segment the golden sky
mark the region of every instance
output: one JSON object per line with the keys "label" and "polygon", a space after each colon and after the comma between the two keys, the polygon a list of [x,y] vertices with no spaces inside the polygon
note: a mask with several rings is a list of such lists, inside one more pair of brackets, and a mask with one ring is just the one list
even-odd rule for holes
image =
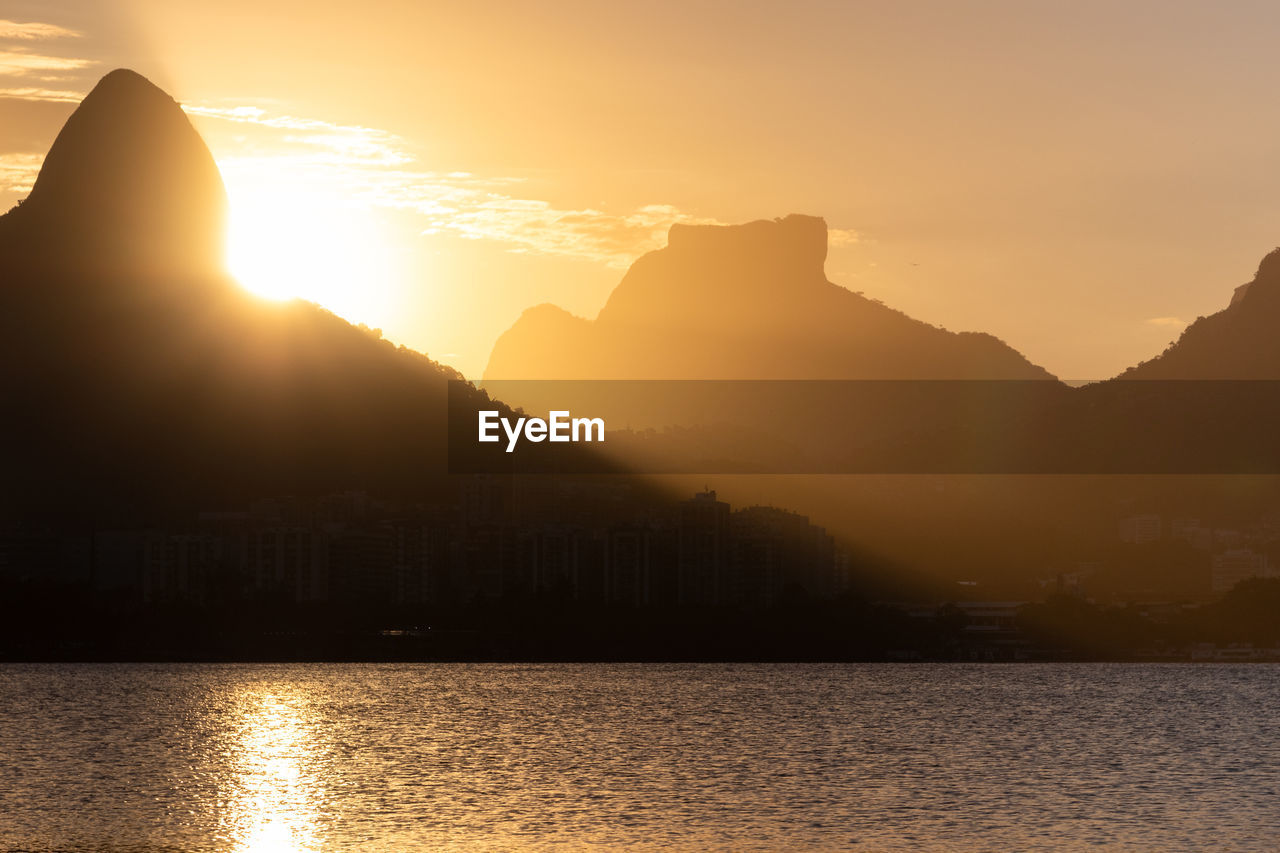
{"label": "golden sky", "polygon": [[486,3],[150,0],[82,2],[0,0],[0,210],[23,196],[61,123],[101,74],[123,65],[146,75],[184,104],[224,170],[233,208],[232,268],[257,290],[302,294],[478,377],[494,340],[527,307],[548,301],[593,318],[632,258],[661,245],[672,221],[737,222],[798,212],[824,216],[835,231],[827,268],[830,280],[948,329],[990,331],[1063,378],[1102,378],[1159,352],[1189,320],[1220,309],[1280,238],[1279,65],[1273,58],[1280,8],[1273,3],[1085,2],[808,2]]}

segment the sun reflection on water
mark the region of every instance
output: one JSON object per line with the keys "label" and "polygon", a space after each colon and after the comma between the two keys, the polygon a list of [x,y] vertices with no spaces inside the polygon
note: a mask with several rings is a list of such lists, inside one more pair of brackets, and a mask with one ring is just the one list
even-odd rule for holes
{"label": "sun reflection on water", "polygon": [[318,723],[304,694],[282,687],[268,690],[247,689],[237,700],[238,728],[233,757],[236,778],[229,808],[224,818],[226,834],[234,840],[236,850],[245,853],[306,853],[320,849],[319,824],[324,798],[323,784],[308,766],[317,744]]}

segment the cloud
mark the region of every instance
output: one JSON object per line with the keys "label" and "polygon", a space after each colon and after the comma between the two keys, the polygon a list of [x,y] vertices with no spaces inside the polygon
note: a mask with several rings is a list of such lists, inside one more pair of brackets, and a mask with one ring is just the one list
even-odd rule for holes
{"label": "cloud", "polygon": [[852,229],[844,229],[828,228],[828,243],[831,248],[838,248],[850,246],[861,243],[862,239],[860,233]]}
{"label": "cloud", "polygon": [[610,213],[593,209],[570,210],[558,209],[543,201],[501,197],[496,199],[446,206],[429,223],[424,233],[454,233],[465,238],[494,240],[511,244],[513,251],[561,255],[586,258],[617,268],[626,268],[638,255],[665,246],[667,232],[674,223],[720,224],[714,220],[691,216],[669,205],[649,205],[624,213]]}
{"label": "cloud", "polygon": [[[404,139],[384,130],[271,113],[261,107],[185,105],[184,110],[195,118],[256,127],[255,134],[234,134],[228,144],[234,153],[217,158],[232,193],[239,186],[271,185],[308,190],[320,187],[336,196],[376,208],[408,212],[420,218],[420,233],[498,242],[513,252],[582,258],[623,270],[641,254],[664,246],[672,224],[721,224],[718,220],[696,216],[667,204],[651,204],[624,211],[557,207],[544,200],[521,196],[519,178],[477,176],[463,171],[436,172],[413,169],[415,159]],[[15,193],[29,193],[43,158],[30,154],[0,155],[0,188]],[[82,98],[75,92],[37,87],[0,88],[0,97],[76,102]],[[832,247],[850,246],[861,241],[857,231],[831,228],[828,236]],[[49,60],[48,67],[83,67],[83,60]],[[0,53],[0,71],[5,57],[15,55]]]}
{"label": "cloud", "polygon": [[[263,180],[309,188],[322,186],[339,195],[378,208],[409,212],[421,218],[420,233],[499,242],[512,252],[581,258],[624,269],[641,254],[665,246],[668,229],[675,223],[720,224],[717,220],[699,217],[667,204],[651,204],[624,211],[557,207],[544,200],[525,197],[518,193],[523,180],[507,177],[481,177],[465,172],[435,172],[412,169],[415,159],[405,141],[394,134],[373,128],[274,114],[255,106],[187,106],[186,113],[200,118],[256,126],[258,133],[238,136],[231,142],[238,153],[217,158],[233,194],[236,184],[250,186]],[[831,246],[851,246],[861,239],[854,230],[831,229]]]}
{"label": "cloud", "polygon": [[0,191],[25,194],[31,191],[43,160],[43,155],[31,153],[10,153],[0,155]]}
{"label": "cloud", "polygon": [[1146,319],[1144,322],[1149,325],[1160,327],[1177,328],[1183,328],[1189,324],[1181,318],[1169,316],[1170,317],[1158,317]]}
{"label": "cloud", "polygon": [[84,97],[83,93],[67,90],[32,87],[15,87],[13,88],[0,88],[0,98],[14,99],[28,101],[72,103],[79,103]]}
{"label": "cloud", "polygon": [[373,128],[346,125],[285,115],[273,116],[260,107],[240,106],[226,108],[184,105],[183,110],[191,115],[251,125],[282,132],[277,142],[310,148],[309,156],[304,152],[291,152],[291,159],[301,154],[315,164],[332,165],[359,165],[369,167],[389,167],[405,165],[413,159],[403,151],[406,143],[394,134]]}
{"label": "cloud", "polygon": [[0,43],[8,43],[0,48],[0,85],[0,98],[14,100],[75,103],[83,97],[83,93],[48,86],[32,85],[28,81],[47,83],[65,80],[98,63],[86,59],[39,54],[18,43],[80,37],[81,33],[57,25],[37,22],[22,23],[0,18]]}
{"label": "cloud", "polygon": [[[619,214],[593,209],[562,209],[542,200],[521,197],[515,193],[522,181],[514,178],[483,178],[464,172],[434,172],[409,169],[415,160],[403,139],[386,131],[360,126],[350,126],[290,116],[273,116],[257,106],[213,107],[196,105],[183,107],[189,114],[209,119],[253,125],[276,134],[267,146],[260,140],[242,140],[241,145],[255,153],[218,158],[231,187],[240,180],[251,181],[253,175],[290,170],[297,185],[326,185],[333,191],[375,207],[412,212],[422,218],[421,231],[425,234],[449,234],[466,239],[489,240],[507,244],[510,251],[580,257],[623,268],[642,253],[664,245],[667,230],[675,222],[710,223],[714,220],[693,217],[668,205],[649,205]],[[271,154],[256,153],[269,146]]]}
{"label": "cloud", "polygon": [[80,37],[81,33],[62,27],[47,23],[33,22],[22,23],[8,20],[0,19],[0,39],[7,39],[27,41],[32,40],[44,40],[60,38],[73,38]]}
{"label": "cloud", "polygon": [[40,79],[52,79],[70,72],[80,70],[93,64],[90,60],[48,56],[16,51],[0,51],[0,75],[15,76],[36,76]]}

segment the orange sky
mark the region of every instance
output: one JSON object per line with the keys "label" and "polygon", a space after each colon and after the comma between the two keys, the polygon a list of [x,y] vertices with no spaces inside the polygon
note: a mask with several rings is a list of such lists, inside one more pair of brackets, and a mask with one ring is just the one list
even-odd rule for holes
{"label": "orange sky", "polygon": [[494,340],[527,306],[549,301],[593,317],[631,259],[659,245],[673,220],[735,222],[799,212],[823,215],[836,231],[828,278],[934,324],[993,332],[1063,378],[1101,378],[1159,352],[1191,318],[1218,310],[1280,238],[1280,113],[1274,109],[1280,66],[1271,59],[1280,13],[1273,4],[1109,3],[604,3],[242,2],[8,2],[0,10],[0,207],[20,199],[61,123],[101,73],[123,65],[147,75],[185,104],[227,175],[244,275],[319,299],[344,314],[478,377]]}

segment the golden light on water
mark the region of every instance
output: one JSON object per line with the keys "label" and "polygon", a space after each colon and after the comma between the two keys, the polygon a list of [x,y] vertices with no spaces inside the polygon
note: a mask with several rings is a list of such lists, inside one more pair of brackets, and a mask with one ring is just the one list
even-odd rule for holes
{"label": "golden light on water", "polygon": [[269,167],[246,173],[231,172],[226,179],[230,208],[227,260],[231,274],[247,289],[260,296],[278,300],[297,298],[315,302],[350,320],[376,324],[395,310],[393,294],[400,275],[396,252],[374,213],[359,201],[285,177],[273,176]]}
{"label": "golden light on water", "polygon": [[239,701],[240,718],[234,758],[236,778],[229,810],[224,818],[226,832],[234,841],[234,849],[243,853],[307,853],[320,849],[319,822],[324,791],[320,778],[307,769],[307,758],[314,754],[317,728],[303,695],[290,691],[271,690],[267,692],[246,692]]}

